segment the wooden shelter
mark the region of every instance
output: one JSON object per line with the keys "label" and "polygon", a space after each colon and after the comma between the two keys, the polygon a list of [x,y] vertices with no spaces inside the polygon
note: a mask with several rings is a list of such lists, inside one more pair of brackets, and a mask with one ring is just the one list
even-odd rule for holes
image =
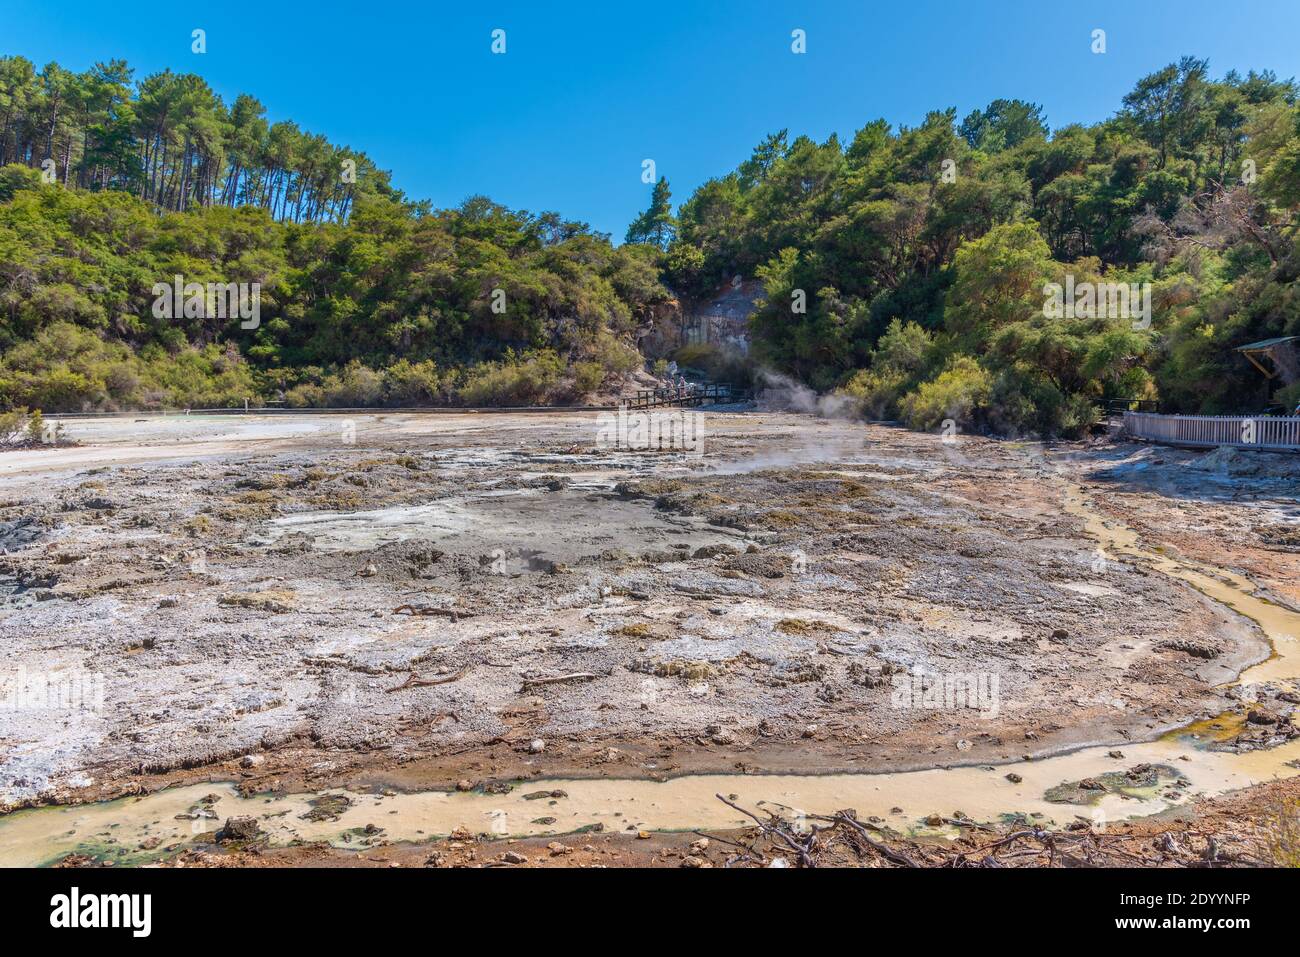
{"label": "wooden shelter", "polygon": [[[1300,340],[1300,336],[1290,336],[1263,340],[1237,347],[1236,351],[1240,352],[1268,379],[1280,378],[1282,386],[1289,386],[1300,380],[1300,359],[1297,355],[1295,343]],[[1260,361],[1267,358],[1272,366],[1272,370]]]}

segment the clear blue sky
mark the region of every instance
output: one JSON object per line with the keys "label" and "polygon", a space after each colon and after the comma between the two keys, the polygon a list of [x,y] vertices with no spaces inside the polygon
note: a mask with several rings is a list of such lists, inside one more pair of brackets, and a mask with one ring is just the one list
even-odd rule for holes
{"label": "clear blue sky", "polygon": [[[201,73],[229,103],[239,91],[257,95],[273,120],[284,119],[369,153],[407,195],[447,207],[477,192],[515,208],[556,210],[621,238],[628,223],[647,202],[650,188],[640,182],[642,159],[653,158],[680,204],[700,182],[733,169],[765,134],[783,128],[821,140],[837,131],[843,142],[871,118],[915,126],[930,109],[956,106],[959,117],[999,96],[1041,102],[1053,127],[1111,116],[1136,79],[1188,53],[1210,59],[1212,72],[1270,68],[1284,78],[1300,74],[1300,0],[1127,0],[1123,2],[879,0],[788,3],[745,2],[469,3],[298,2],[222,3],[0,0],[0,51],[81,71],[97,60],[125,57],[140,77],[164,68]],[[490,32],[507,30],[507,54],[491,55]],[[207,30],[207,54],[190,53],[191,30]],[[1090,53],[1092,29],[1107,30],[1107,53]],[[807,31],[807,54],[790,53],[790,32]]]}

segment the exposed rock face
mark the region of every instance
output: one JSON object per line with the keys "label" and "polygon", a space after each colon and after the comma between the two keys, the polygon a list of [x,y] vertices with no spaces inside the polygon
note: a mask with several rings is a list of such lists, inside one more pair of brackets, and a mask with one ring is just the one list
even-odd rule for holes
{"label": "exposed rock face", "polygon": [[750,342],[748,320],[755,310],[756,303],[764,297],[763,284],[757,280],[745,280],[736,277],[717,290],[713,299],[699,308],[686,321],[683,327],[683,338],[687,343],[710,344],[731,348],[743,354],[748,353]]}

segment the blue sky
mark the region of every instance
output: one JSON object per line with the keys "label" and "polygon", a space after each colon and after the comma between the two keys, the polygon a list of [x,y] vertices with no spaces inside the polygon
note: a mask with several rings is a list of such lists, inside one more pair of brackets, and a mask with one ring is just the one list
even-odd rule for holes
{"label": "blue sky", "polygon": [[[641,182],[641,160],[652,157],[680,203],[700,182],[733,169],[765,134],[783,128],[821,140],[836,131],[843,141],[873,117],[915,126],[930,109],[956,106],[959,117],[997,97],[1019,97],[1041,103],[1052,126],[1099,120],[1113,113],[1136,79],[1188,53],[1210,59],[1212,72],[1270,68],[1284,78],[1300,74],[1300,5],[1296,0],[1065,2],[1060,0],[779,2],[477,3],[292,2],[207,4],[136,2],[0,0],[0,52],[80,70],[112,56],[128,59],[138,78],[164,68],[201,73],[229,103],[239,91],[257,95],[273,120],[284,119],[369,153],[407,194],[446,207],[478,192],[515,208],[555,210],[621,238],[628,223],[647,203],[650,188]],[[807,54],[792,54],[790,35],[795,27],[807,31]],[[507,54],[490,53],[491,30],[506,29]],[[208,53],[190,52],[192,29],[207,30]],[[1090,33],[1098,27],[1107,33],[1107,53],[1092,54]]]}

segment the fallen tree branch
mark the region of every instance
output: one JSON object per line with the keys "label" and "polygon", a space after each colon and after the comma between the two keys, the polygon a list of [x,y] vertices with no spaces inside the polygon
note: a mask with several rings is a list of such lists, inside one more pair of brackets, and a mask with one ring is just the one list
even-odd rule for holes
{"label": "fallen tree branch", "polygon": [[843,811],[831,816],[807,815],[811,818],[828,821],[844,825],[855,831],[861,839],[887,860],[900,866],[916,868],[922,866],[909,856],[901,852],[892,849],[872,837],[863,824]]}
{"label": "fallen tree branch", "polygon": [[[740,812],[755,821],[761,830],[767,834],[772,834],[778,837],[798,855],[802,866],[811,868],[816,866],[810,854],[808,848],[796,840],[774,821],[764,821],[756,815],[729,800],[719,793],[715,793],[715,797],[730,807]],[[811,837],[815,839],[815,831]]]}

